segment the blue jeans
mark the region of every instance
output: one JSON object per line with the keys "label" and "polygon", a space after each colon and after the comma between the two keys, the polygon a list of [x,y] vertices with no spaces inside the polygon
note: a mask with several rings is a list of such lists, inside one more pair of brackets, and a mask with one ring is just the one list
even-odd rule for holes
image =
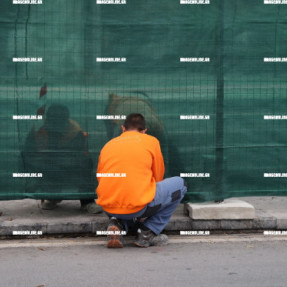
{"label": "blue jeans", "polygon": [[126,231],[128,231],[128,227],[133,225],[136,222],[142,222],[143,225],[151,230],[156,234],[160,234],[165,227],[169,221],[172,214],[176,208],[183,198],[187,191],[187,187],[185,181],[180,177],[172,177],[156,183],[156,193],[154,198],[151,202],[147,204],[145,208],[136,213],[130,214],[111,214],[106,212],[108,216],[117,218],[121,220],[125,227]]}

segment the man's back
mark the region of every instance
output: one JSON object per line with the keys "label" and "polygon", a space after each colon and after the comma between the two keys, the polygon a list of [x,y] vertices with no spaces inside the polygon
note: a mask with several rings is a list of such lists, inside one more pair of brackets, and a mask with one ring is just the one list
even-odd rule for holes
{"label": "man's back", "polygon": [[[153,200],[156,189],[156,182],[162,181],[164,173],[164,164],[159,142],[157,139],[149,135],[135,131],[128,131],[123,133],[118,137],[113,139],[106,144],[102,150],[100,155],[98,167],[98,177],[99,185],[97,189],[98,198],[97,203],[103,207],[107,212],[119,214],[125,214],[134,213],[144,208],[146,204]],[[104,177],[111,173],[114,177]]]}

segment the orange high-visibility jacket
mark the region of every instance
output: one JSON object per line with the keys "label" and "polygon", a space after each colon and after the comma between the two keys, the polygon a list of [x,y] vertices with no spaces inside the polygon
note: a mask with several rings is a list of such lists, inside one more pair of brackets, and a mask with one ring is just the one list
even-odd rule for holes
{"label": "orange high-visibility jacket", "polygon": [[159,142],[155,137],[135,131],[125,131],[120,136],[111,140],[105,145],[101,151],[98,164],[97,176],[99,184],[96,191],[98,198],[96,203],[101,206],[107,212],[115,214],[127,214],[134,213],[142,209],[150,202],[154,199],[156,188],[156,182],[163,180],[164,172],[165,168]]}

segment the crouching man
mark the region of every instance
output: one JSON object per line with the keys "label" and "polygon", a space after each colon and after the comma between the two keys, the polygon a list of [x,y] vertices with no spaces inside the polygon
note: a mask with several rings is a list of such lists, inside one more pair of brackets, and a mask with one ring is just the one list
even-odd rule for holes
{"label": "crouching man", "polygon": [[108,229],[108,248],[123,248],[122,231],[128,231],[128,228],[135,224],[137,225],[137,235],[134,245],[141,247],[148,247],[154,245],[159,245],[166,244],[168,240],[166,235],[160,234],[169,221],[172,214],[184,196],[187,190],[185,182],[182,178],[178,177],[163,179],[165,168],[159,142],[155,137],[146,134],[145,119],[141,114],[130,114],[126,119],[122,129],[123,133],[119,136],[111,140],[105,145],[101,151],[98,165],[97,176],[99,184],[96,191],[98,197],[97,204],[100,205],[110,218]]}

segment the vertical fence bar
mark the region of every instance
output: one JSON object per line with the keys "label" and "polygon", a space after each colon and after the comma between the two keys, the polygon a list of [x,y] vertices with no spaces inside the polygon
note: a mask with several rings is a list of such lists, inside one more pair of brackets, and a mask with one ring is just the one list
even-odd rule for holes
{"label": "vertical fence bar", "polygon": [[224,200],[223,193],[223,160],[224,156],[223,152],[224,130],[224,69],[223,65],[224,45],[224,0],[217,0],[218,10],[218,22],[216,34],[217,50],[216,68],[217,86],[216,112],[216,160],[215,189],[215,202],[220,202]]}

